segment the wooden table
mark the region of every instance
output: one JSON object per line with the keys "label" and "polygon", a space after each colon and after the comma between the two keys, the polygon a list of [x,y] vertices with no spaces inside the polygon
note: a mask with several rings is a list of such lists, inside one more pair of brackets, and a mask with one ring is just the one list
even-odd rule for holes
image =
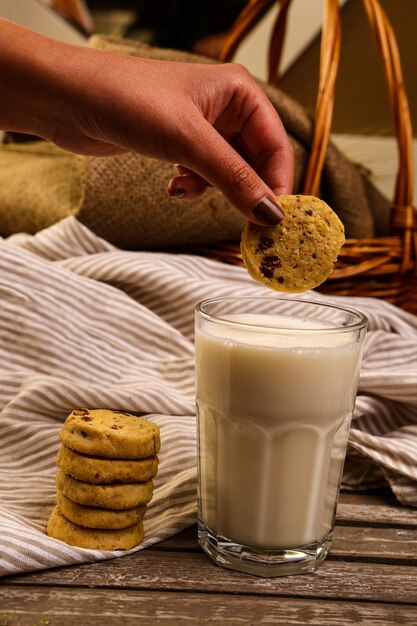
{"label": "wooden table", "polygon": [[331,554],[316,573],[282,578],[264,579],[223,569],[214,565],[197,546],[196,526],[148,550],[114,560],[79,566],[75,566],[0,579],[0,626],[69,626],[173,624],[265,624],[358,625],[417,624],[417,510],[398,506],[389,494],[355,494],[343,493],[340,500],[337,525]]}

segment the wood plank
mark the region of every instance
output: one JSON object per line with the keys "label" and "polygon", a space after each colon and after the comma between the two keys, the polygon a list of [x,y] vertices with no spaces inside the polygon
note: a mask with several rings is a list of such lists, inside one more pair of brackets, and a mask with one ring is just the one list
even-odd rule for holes
{"label": "wood plank", "polygon": [[[385,560],[417,561],[417,530],[412,529],[378,528],[368,527],[336,526],[330,557],[345,557],[367,559],[381,558]],[[154,550],[172,550],[177,551],[181,550],[196,551],[200,550],[197,539],[197,526],[193,526],[153,547]]]}
{"label": "wood plank", "polygon": [[313,574],[265,579],[217,567],[203,552],[167,552],[148,549],[122,558],[4,578],[3,585],[9,584],[87,587],[125,588],[149,590],[194,592],[227,593],[320,598],[417,604],[417,568],[413,566],[355,562],[327,561]]}
{"label": "wood plank", "polygon": [[[353,544],[351,555],[365,558],[375,556],[375,551],[379,554],[386,546],[387,550],[386,558],[409,558],[417,556],[417,550],[415,546],[416,535],[413,528],[417,528],[417,509],[400,505],[390,491],[379,492],[341,492],[336,521],[335,536],[332,551],[334,555],[346,554],[346,545],[353,534],[358,541],[358,535],[356,531],[347,529],[346,524],[352,524],[360,526],[364,535],[357,543],[356,548]],[[196,525],[153,547],[153,549],[186,550],[198,550]],[[386,533],[379,526],[396,526]],[[411,529],[412,533],[404,532],[404,527]],[[375,527],[375,533],[369,529]],[[376,545],[381,541],[381,548]]]}
{"label": "wood plank", "polygon": [[334,534],[333,542],[330,554],[330,558],[334,557],[357,558],[369,560],[370,559],[382,559],[386,562],[392,560],[404,562],[417,563],[417,529],[360,527],[344,526],[336,526]]}
{"label": "wood plank", "polygon": [[362,523],[369,525],[399,525],[413,527],[417,527],[417,509],[412,507],[406,507],[399,504],[393,496],[381,495],[374,495],[354,493],[342,493],[340,499],[337,511],[337,523],[347,524],[346,522]]}
{"label": "wood plank", "polygon": [[104,623],[108,626],[136,626],[175,624],[199,624],[216,623],[221,625],[234,624],[283,624],[321,626],[355,626],[362,624],[377,626],[388,626],[394,624],[417,624],[417,607],[404,605],[354,602],[325,602],[314,600],[282,598],[277,602],[275,598],[267,597],[212,594],[129,591],[119,591],[78,589],[75,594],[73,588],[58,589],[10,587],[0,590],[0,624],[7,626],[78,626],[82,624],[97,624]]}

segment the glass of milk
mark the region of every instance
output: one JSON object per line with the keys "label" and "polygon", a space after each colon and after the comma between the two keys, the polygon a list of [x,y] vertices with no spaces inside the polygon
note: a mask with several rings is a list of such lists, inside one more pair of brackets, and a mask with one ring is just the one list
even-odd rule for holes
{"label": "glass of milk", "polygon": [[199,466],[199,543],[216,563],[225,567],[265,577],[313,572],[325,558],[331,545],[335,514],[351,419],[357,390],[363,341],[367,322],[366,317],[358,311],[339,306],[295,298],[272,297],[258,298],[225,298],[204,300],[196,308],[196,398],[198,422]]}

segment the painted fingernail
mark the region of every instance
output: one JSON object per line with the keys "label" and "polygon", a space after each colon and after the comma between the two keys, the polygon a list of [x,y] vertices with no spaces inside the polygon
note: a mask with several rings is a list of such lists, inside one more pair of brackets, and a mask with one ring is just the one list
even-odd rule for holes
{"label": "painted fingernail", "polygon": [[262,199],[255,207],[252,211],[252,215],[260,222],[267,226],[271,226],[276,225],[283,219],[284,215],[283,209],[280,204],[272,200],[268,196],[264,196]]}
{"label": "painted fingernail", "polygon": [[174,188],[173,190],[169,190],[169,194],[170,196],[180,198],[185,197],[186,193],[187,192],[183,189],[179,188]]}

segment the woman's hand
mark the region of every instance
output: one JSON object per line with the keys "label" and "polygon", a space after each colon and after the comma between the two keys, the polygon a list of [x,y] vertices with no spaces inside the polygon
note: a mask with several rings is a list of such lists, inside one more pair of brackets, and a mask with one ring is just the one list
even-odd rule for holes
{"label": "woman's hand", "polygon": [[[237,209],[254,222],[265,224],[277,223],[283,217],[274,195],[291,192],[293,172],[292,148],[277,113],[258,85],[243,67],[233,64],[222,65],[177,63],[129,57],[54,41],[5,21],[0,21],[0,32],[6,31],[6,51],[0,51],[0,69],[11,76],[9,64],[21,71],[12,78],[8,96],[9,101],[17,100],[14,117],[4,97],[0,96],[0,110],[6,104],[6,112],[0,115],[0,127],[39,135],[66,149],[82,154],[104,156],[126,151],[132,151],[180,165],[169,187],[172,196],[192,198],[201,194],[208,184],[217,187]],[[27,102],[25,111],[23,93]]]}

